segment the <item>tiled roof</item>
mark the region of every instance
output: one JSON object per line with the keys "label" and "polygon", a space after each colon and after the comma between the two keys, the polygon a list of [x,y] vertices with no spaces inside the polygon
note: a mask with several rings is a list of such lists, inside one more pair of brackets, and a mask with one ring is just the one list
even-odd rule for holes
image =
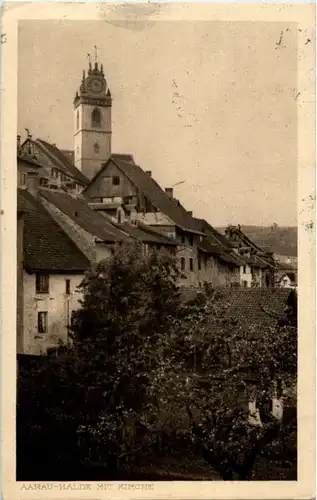
{"label": "tiled roof", "polygon": [[[137,165],[135,163],[132,155],[112,154],[102,170],[106,168],[109,161],[113,161],[122,172],[138,189],[155,207],[170,218],[181,229],[196,233],[200,233],[194,218],[175,200],[170,198],[161,187],[157,184],[155,180],[144,171]],[[96,179],[100,172],[98,172],[91,182],[92,183]]]}
{"label": "tiled roof", "polygon": [[28,197],[23,196],[24,190],[19,188],[17,190],[17,208],[18,212],[24,212],[24,213],[32,211],[32,212],[36,210],[36,209],[32,203],[26,198]]}
{"label": "tiled roof", "polygon": [[66,174],[73,178],[78,182],[85,186],[89,184],[89,180],[71,161],[69,157],[64,154],[54,145],[42,139],[36,139],[35,143],[43,152],[47,154],[56,165],[58,167]]}
{"label": "tiled roof", "polygon": [[204,233],[209,237],[213,243],[216,243],[221,245],[221,246],[231,250],[233,247],[232,243],[222,234],[218,231],[205,220],[203,219],[199,219],[195,218],[196,222]]}
{"label": "tiled roof", "polygon": [[249,327],[256,326],[260,327],[273,326],[283,317],[286,308],[291,302],[291,297],[293,292],[289,289],[283,288],[239,288],[235,289],[221,289],[220,296],[222,300],[228,307],[227,312],[228,316],[236,319]]}
{"label": "tiled roof", "polygon": [[195,219],[200,230],[204,232],[205,236],[202,240],[198,245],[201,251],[208,253],[217,257],[217,259],[228,265],[233,265],[238,267],[241,265],[245,264],[245,259],[238,255],[234,252],[231,246],[223,235],[222,235],[215,229],[206,221],[202,219]]}
{"label": "tiled roof", "polygon": [[86,231],[103,241],[112,242],[117,242],[126,240],[129,236],[119,229],[102,215],[90,208],[86,201],[73,197],[66,193],[47,190],[41,190],[41,195],[48,201],[56,206],[60,210]]}
{"label": "tiled roof", "polygon": [[74,151],[72,150],[60,150],[62,154],[68,158],[71,162],[73,165],[74,163]]}
{"label": "tiled roof", "polygon": [[162,234],[157,230],[152,227],[147,226],[139,222],[135,225],[128,223],[130,222],[125,222],[117,227],[122,227],[125,232],[129,233],[133,237],[145,243],[154,243],[163,245],[168,246],[175,246],[177,245],[176,241],[169,238]]}
{"label": "tiled roof", "polygon": [[240,241],[253,248],[259,251],[263,251],[263,249],[262,249],[257,245],[242,231],[240,226],[229,226],[227,229],[239,237]]}
{"label": "tiled roof", "polygon": [[45,209],[30,193],[25,190],[19,190],[18,195],[19,202],[32,206],[33,210],[28,211],[24,216],[24,239],[23,243],[24,253],[24,264],[27,269],[32,272],[37,271],[64,272],[76,272],[83,273],[89,266],[89,261],[82,253],[64,231],[59,226]]}

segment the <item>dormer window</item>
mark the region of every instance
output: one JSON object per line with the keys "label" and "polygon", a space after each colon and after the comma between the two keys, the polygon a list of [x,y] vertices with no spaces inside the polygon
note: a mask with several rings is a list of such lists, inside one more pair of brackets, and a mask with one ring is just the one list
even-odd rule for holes
{"label": "dormer window", "polygon": [[92,127],[101,127],[101,113],[99,109],[97,108],[95,108],[92,112],[91,118],[92,120]]}

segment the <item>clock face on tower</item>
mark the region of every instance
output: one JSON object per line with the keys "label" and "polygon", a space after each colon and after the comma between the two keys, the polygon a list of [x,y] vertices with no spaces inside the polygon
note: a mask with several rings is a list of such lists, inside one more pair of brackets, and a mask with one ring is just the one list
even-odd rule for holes
{"label": "clock face on tower", "polygon": [[99,79],[95,79],[91,81],[91,89],[93,93],[101,93],[103,89],[102,86],[102,84]]}

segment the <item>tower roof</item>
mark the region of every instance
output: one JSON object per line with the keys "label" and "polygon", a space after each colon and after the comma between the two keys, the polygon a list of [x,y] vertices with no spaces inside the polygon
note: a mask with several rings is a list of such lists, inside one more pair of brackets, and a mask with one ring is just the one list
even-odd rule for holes
{"label": "tower roof", "polygon": [[74,106],[77,107],[81,103],[97,103],[101,105],[111,106],[111,95],[109,87],[108,87],[103,68],[103,64],[98,64],[97,57],[94,64],[92,64],[89,55],[89,60],[88,71],[83,70],[81,83],[79,89],[76,93],[74,101]]}

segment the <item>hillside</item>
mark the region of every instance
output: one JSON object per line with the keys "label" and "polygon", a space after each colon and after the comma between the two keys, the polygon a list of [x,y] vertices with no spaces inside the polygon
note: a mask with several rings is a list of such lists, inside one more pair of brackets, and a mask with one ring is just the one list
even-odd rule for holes
{"label": "hillside", "polygon": [[[241,226],[241,230],[256,244],[260,247],[275,252],[276,254],[285,255],[293,257],[297,257],[297,227],[283,227],[275,224],[271,227],[253,226]],[[225,231],[225,226],[217,229],[222,233]]]}

